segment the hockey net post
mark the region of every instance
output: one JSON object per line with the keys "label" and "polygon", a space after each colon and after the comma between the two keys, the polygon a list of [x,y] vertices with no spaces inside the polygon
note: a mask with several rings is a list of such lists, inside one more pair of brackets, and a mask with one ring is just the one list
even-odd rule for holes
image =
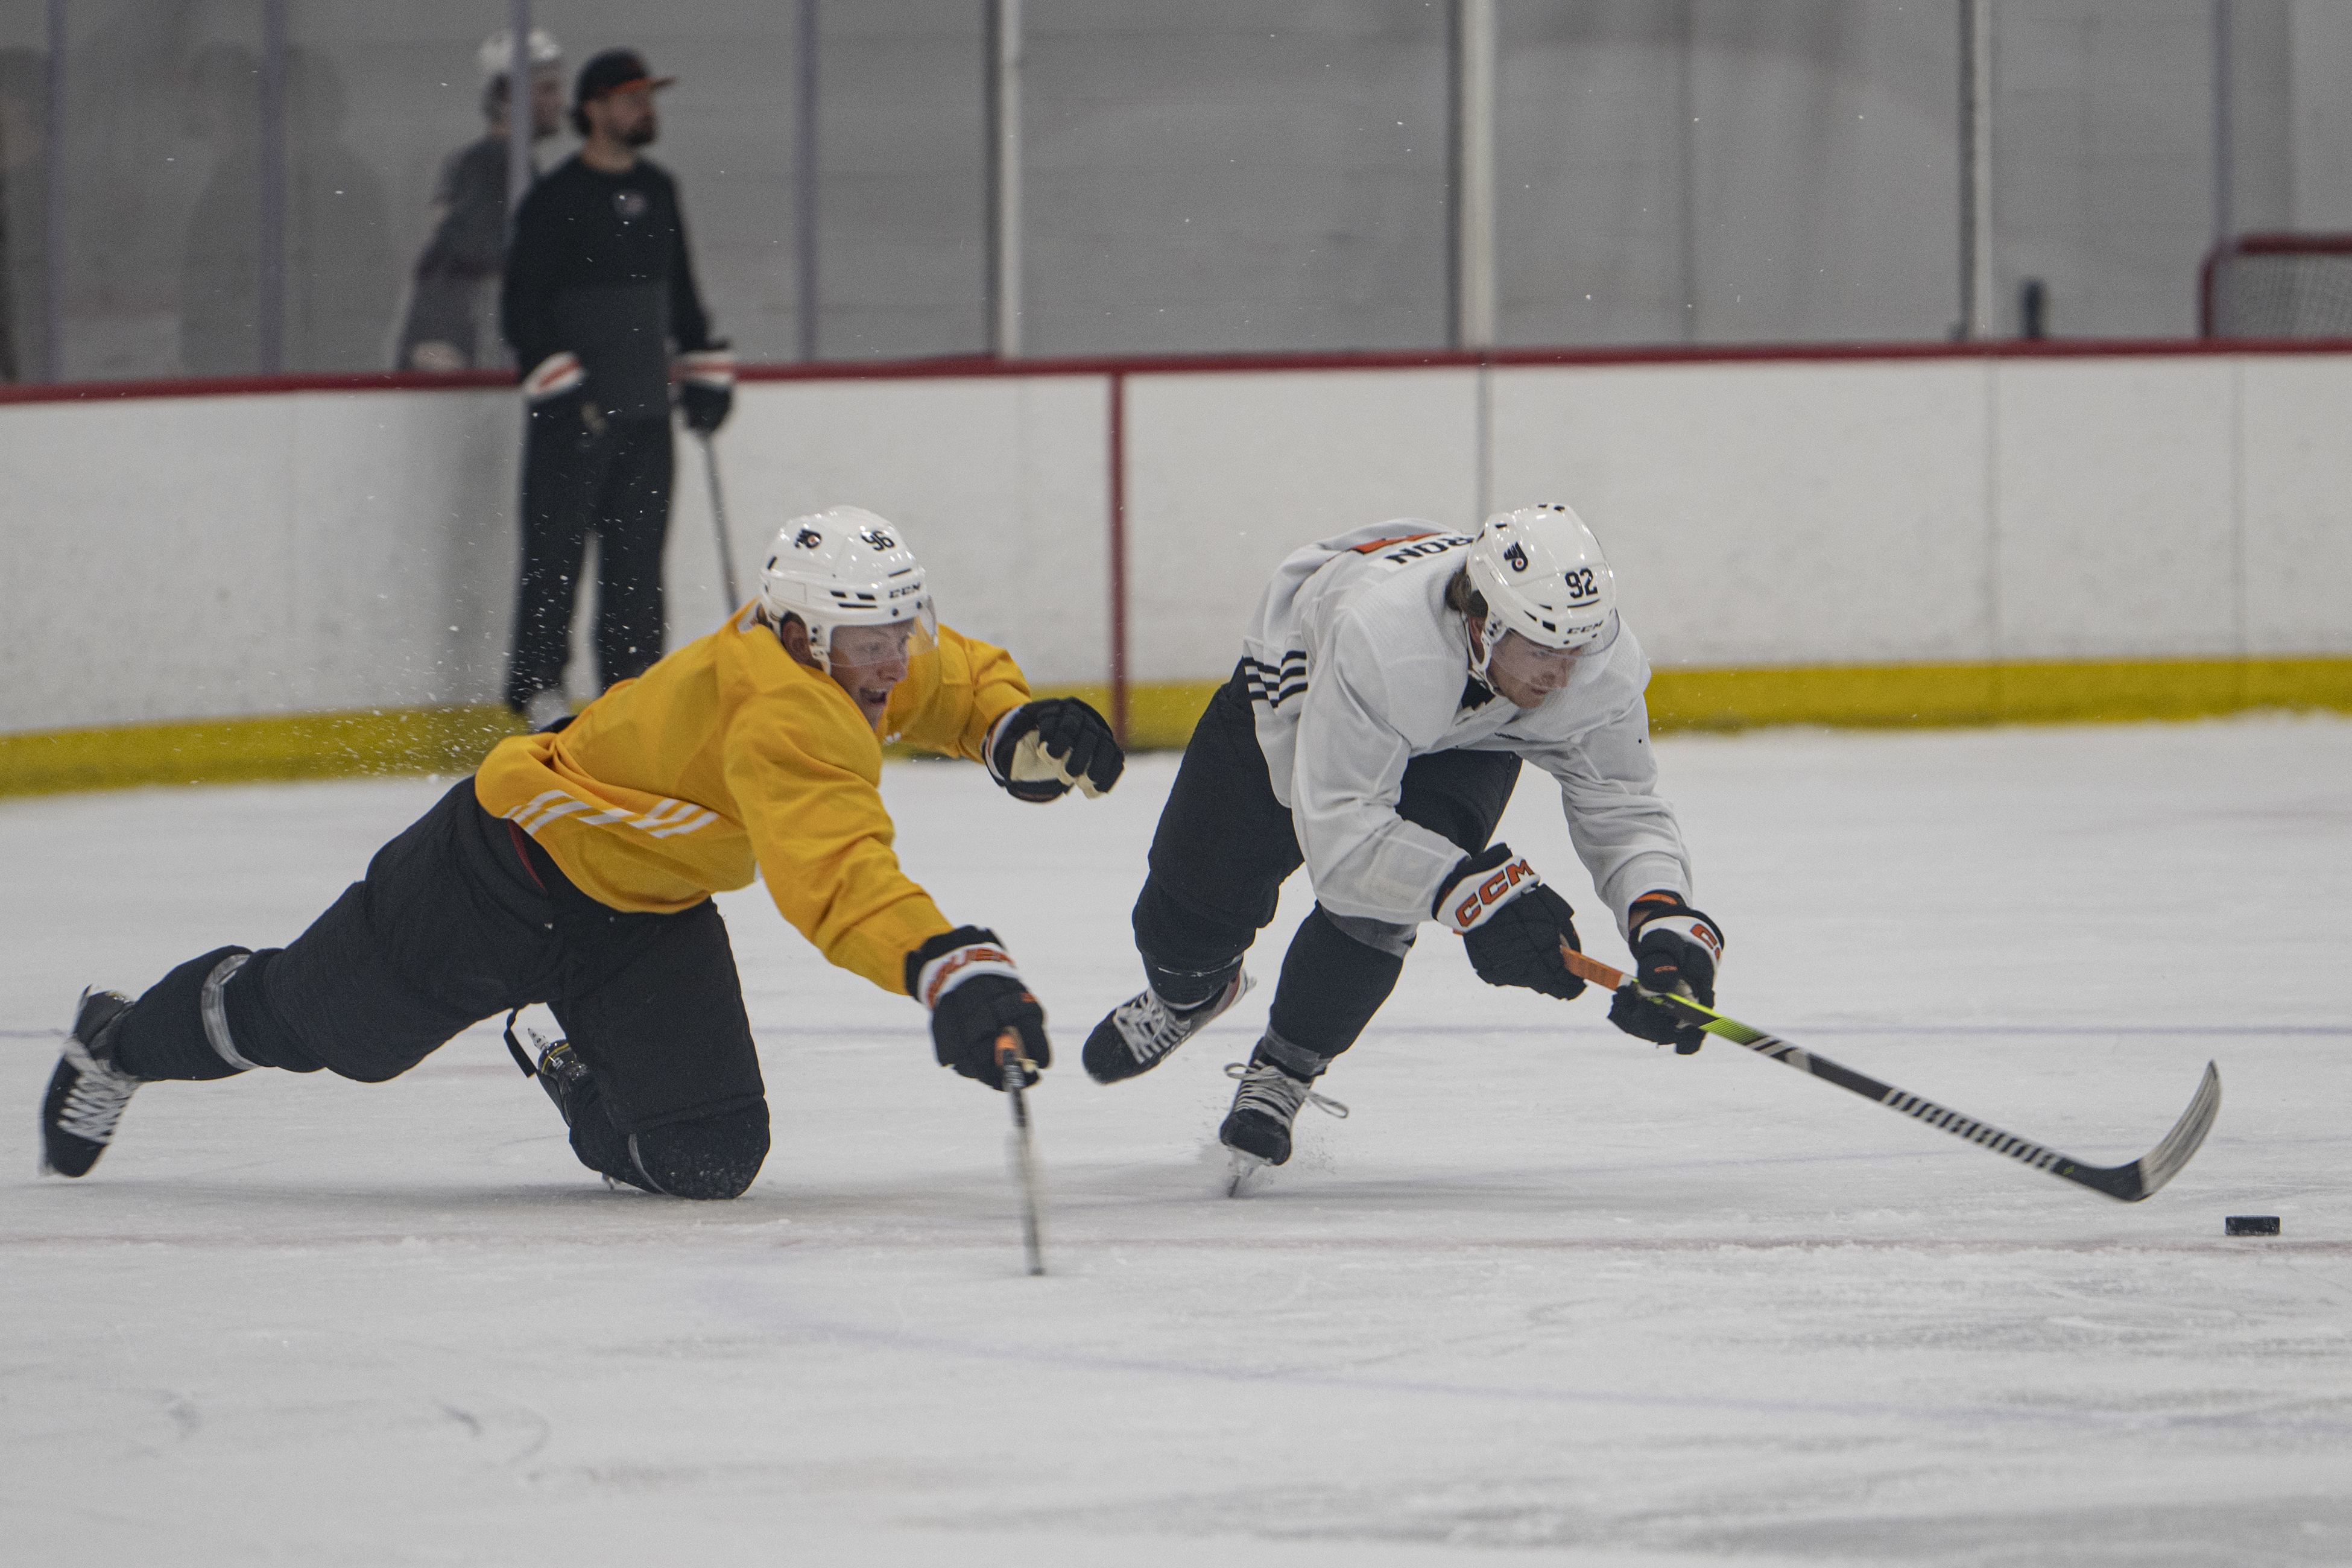
{"label": "hockey net post", "polygon": [[2205,257],[2200,271],[2200,336],[2208,339],[2352,340],[2352,234],[2274,232],[2236,235],[2216,245]]}

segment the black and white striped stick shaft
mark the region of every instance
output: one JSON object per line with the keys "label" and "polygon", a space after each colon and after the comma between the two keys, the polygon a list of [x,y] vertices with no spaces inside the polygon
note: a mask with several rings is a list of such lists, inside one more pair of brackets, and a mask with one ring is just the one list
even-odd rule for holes
{"label": "black and white striped stick shaft", "polygon": [[2053,1175],[2127,1203],[2144,1200],[2166,1184],[2196,1153],[2218,1114],[2221,1090],[2217,1068],[2210,1061],[2186,1111],[2151,1152],[2127,1164],[2111,1167],[2090,1166],[2038,1143],[1872,1078],[1738,1021],[1689,997],[1643,991],[1634,978],[1563,945],[1563,958],[1571,973],[1612,991],[1633,987],[1638,994],[1671,1006],[1706,1033],[1834,1084],[1922,1122]]}

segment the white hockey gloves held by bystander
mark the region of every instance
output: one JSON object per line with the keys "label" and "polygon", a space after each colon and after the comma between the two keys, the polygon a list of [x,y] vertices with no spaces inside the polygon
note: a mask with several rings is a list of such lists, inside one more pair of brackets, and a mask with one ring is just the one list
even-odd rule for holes
{"label": "white hockey gloves held by bystander", "polygon": [[[1642,989],[1659,994],[1679,994],[1712,1007],[1724,943],[1723,932],[1708,916],[1689,907],[1677,892],[1659,890],[1643,894],[1633,901],[1630,916],[1630,940]],[[1701,1029],[1664,1004],[1641,998],[1629,990],[1620,990],[1612,1003],[1610,1017],[1620,1028],[1641,1038],[1674,1045],[1678,1055],[1698,1051],[1705,1038]]]}
{"label": "white hockey gloves held by bystander", "polygon": [[1066,697],[1027,702],[1003,715],[991,731],[983,752],[991,777],[1016,798],[1034,803],[1058,799],[1075,785],[1090,798],[1106,794],[1115,785],[1124,769],[1124,754],[1107,721],[1085,701]]}
{"label": "white hockey gloves held by bystander", "polygon": [[1515,856],[1507,845],[1496,844],[1461,861],[1438,893],[1432,911],[1439,923],[1463,936],[1475,973],[1490,985],[1523,987],[1565,1000],[1578,996],[1586,982],[1567,971],[1560,944],[1580,951],[1570,904],[1542,880],[1525,858]]}
{"label": "white hockey gloves held by bystander", "polygon": [[1001,1090],[1003,1086],[996,1054],[998,1039],[1009,1029],[1019,1036],[1022,1055],[1031,1067],[1024,1079],[1031,1084],[1052,1059],[1043,1010],[992,931],[968,925],[935,936],[907,955],[904,973],[908,991],[929,1010],[936,1058],[941,1065]]}
{"label": "white hockey gloves held by bystander", "polygon": [[586,372],[577,355],[570,351],[561,351],[545,358],[523,380],[522,388],[526,404],[539,405],[576,391],[586,383]]}

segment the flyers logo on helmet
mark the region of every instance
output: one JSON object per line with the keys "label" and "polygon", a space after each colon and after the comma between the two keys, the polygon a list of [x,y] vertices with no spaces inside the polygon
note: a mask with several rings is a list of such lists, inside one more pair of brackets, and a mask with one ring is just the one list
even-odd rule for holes
{"label": "flyers logo on helmet", "polygon": [[1504,559],[1511,567],[1515,573],[1523,573],[1528,569],[1528,559],[1522,544],[1515,541],[1504,553]]}
{"label": "flyers logo on helmet", "polygon": [[822,544],[824,536],[818,530],[804,526],[795,536],[794,544],[797,549],[813,550]]}

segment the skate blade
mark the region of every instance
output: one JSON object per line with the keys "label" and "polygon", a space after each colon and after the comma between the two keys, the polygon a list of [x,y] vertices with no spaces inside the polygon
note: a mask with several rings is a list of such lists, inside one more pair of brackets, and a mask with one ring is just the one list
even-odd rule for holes
{"label": "skate blade", "polygon": [[1226,1196],[1237,1199],[1249,1190],[1254,1178],[1261,1172],[1268,1168],[1268,1163],[1261,1158],[1238,1150],[1228,1150],[1229,1166]]}

